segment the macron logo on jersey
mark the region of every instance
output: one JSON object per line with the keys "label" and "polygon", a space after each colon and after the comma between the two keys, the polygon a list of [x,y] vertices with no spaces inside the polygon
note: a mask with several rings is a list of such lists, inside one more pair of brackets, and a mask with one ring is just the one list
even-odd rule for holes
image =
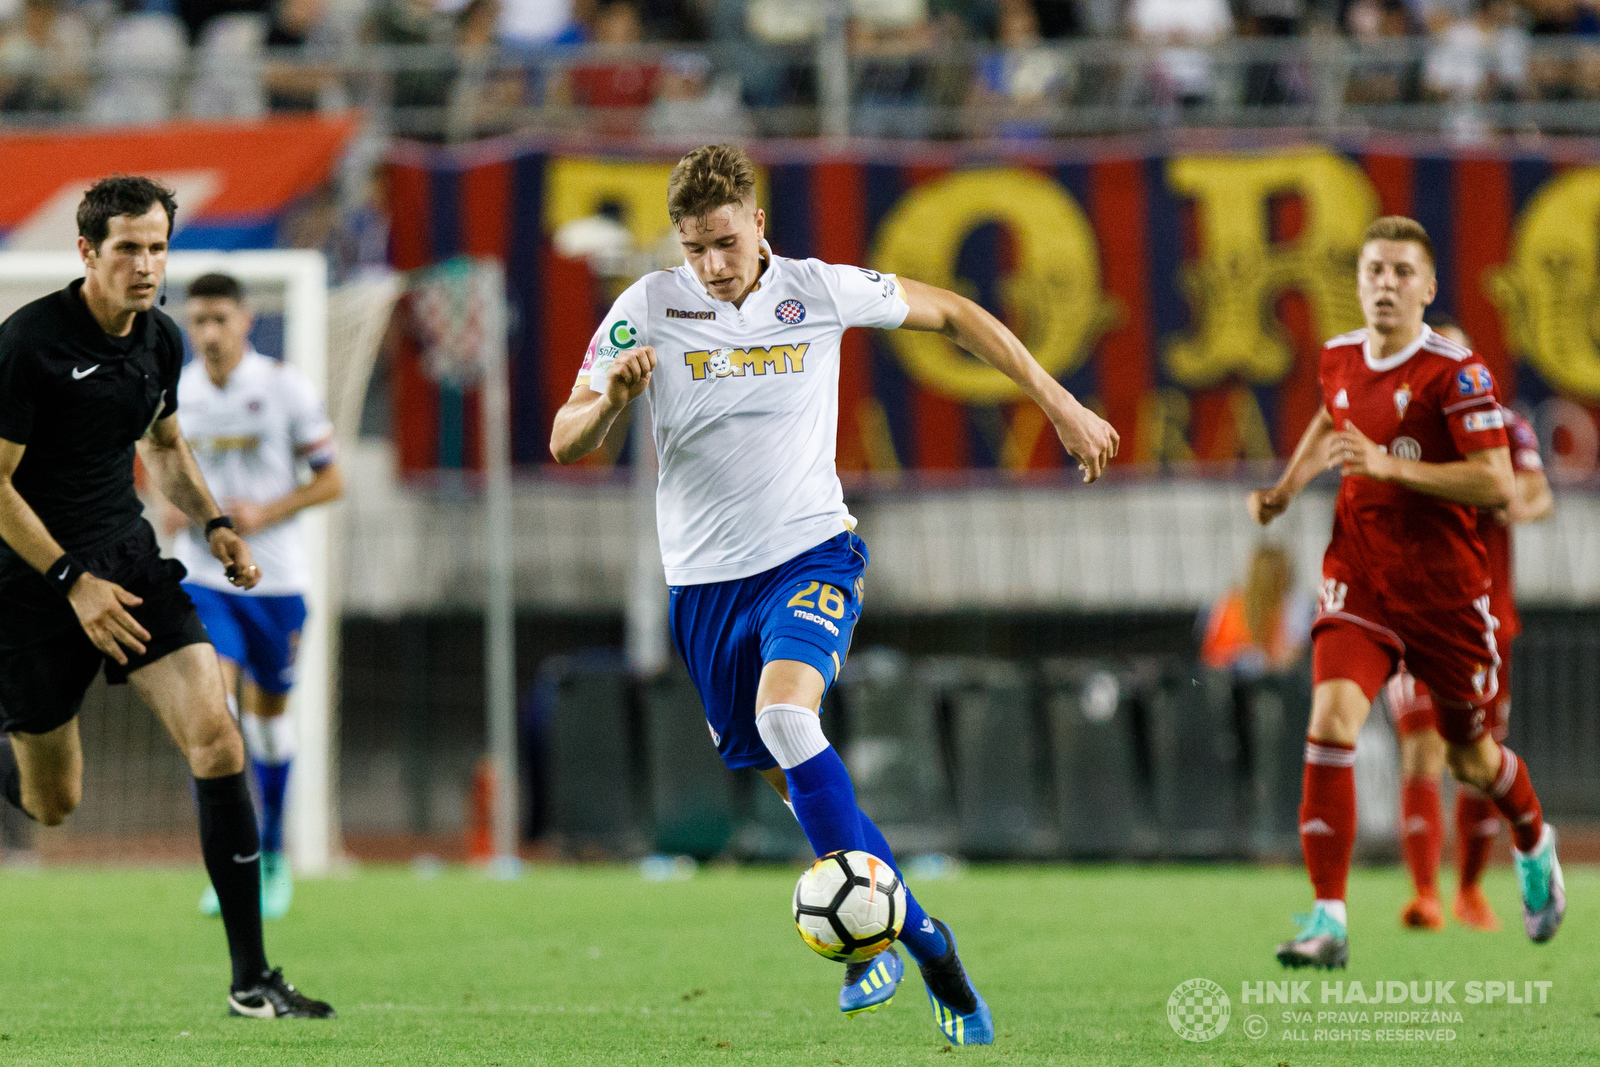
{"label": "macron logo on jersey", "polygon": [[667,307],[665,311],[665,316],[670,319],[707,320],[716,320],[716,312],[712,310],[699,310],[695,311],[683,310]]}
{"label": "macron logo on jersey", "polygon": [[765,375],[769,366],[775,374],[804,373],[804,358],[810,343],[803,343],[798,345],[782,345],[746,349],[724,348],[708,351],[687,352],[684,357],[695,381],[702,381],[708,378],[743,377],[747,371],[755,375]]}

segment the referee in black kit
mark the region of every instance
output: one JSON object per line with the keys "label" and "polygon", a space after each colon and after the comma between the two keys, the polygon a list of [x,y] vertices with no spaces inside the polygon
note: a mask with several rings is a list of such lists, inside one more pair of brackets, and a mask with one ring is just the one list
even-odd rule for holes
{"label": "referee in black kit", "polygon": [[159,717],[186,757],[195,779],[203,860],[219,898],[232,964],[229,1012],[254,1017],[332,1018],[332,1007],[298,993],[265,958],[260,911],[258,831],[245,776],[243,741],[228,712],[218,663],[203,626],[180,584],[185,567],[161,556],[133,485],[135,443],[165,496],[207,531],[210,549],[234,585],[248,589],[261,578],[248,549],[213,500],[180,433],[175,411],[183,348],[177,324],[156,307],[177,205],[170,191],[148,178],[115,176],[89,188],[76,213],[85,278],[22,308],[0,325],[0,723],[11,744],[0,743],[0,777],[8,801],[45,825],[61,824],[81,798],[83,760],[76,716],[87,688],[103,666],[110,684],[129,683]]}

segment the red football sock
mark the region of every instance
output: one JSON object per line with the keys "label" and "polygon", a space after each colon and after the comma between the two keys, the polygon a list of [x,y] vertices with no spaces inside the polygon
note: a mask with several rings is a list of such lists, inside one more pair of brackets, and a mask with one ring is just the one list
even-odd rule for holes
{"label": "red football sock", "polygon": [[1467,786],[1461,786],[1458,792],[1456,813],[1459,884],[1462,890],[1476,886],[1487,863],[1493,842],[1498,833],[1501,820],[1493,800],[1476,792]]}
{"label": "red football sock", "polygon": [[1418,894],[1435,893],[1443,834],[1439,785],[1436,778],[1414,777],[1403,781],[1401,831],[1403,850]]}
{"label": "red football sock", "polygon": [[1542,834],[1543,825],[1542,810],[1525,765],[1510,749],[1502,745],[1500,749],[1502,757],[1502,766],[1490,790],[1495,805],[1510,823],[1514,846],[1525,854],[1536,847]]}
{"label": "red football sock", "polygon": [[1318,900],[1344,900],[1357,822],[1354,771],[1354,746],[1308,739],[1306,746],[1302,801],[1299,812],[1301,841],[1309,875]]}

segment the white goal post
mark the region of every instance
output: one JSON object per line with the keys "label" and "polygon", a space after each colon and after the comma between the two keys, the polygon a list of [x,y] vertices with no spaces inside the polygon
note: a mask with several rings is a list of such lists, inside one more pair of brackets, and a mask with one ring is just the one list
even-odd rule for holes
{"label": "white goal post", "polygon": [[[299,732],[299,748],[291,778],[286,844],[298,874],[327,874],[338,854],[333,716],[336,698],[337,598],[333,575],[333,517],[328,506],[303,512],[301,522],[307,540],[310,586],[307,592],[308,619],[299,650],[298,679],[289,704]],[[201,274],[218,270],[236,277],[248,290],[264,287],[282,289],[283,357],[306,374],[328,402],[341,437],[354,436],[349,416],[337,418],[352,407],[347,396],[330,396],[330,385],[343,384],[330,375],[328,270],[322,253],[303,249],[229,252],[173,252],[168,256],[167,289],[180,303],[185,286]],[[27,301],[54,290],[84,273],[76,252],[0,252],[0,320]],[[362,393],[371,364],[370,354],[363,353],[358,373]],[[385,322],[395,288],[391,281],[387,302],[380,301]],[[338,377],[350,377],[349,367],[340,366]]]}

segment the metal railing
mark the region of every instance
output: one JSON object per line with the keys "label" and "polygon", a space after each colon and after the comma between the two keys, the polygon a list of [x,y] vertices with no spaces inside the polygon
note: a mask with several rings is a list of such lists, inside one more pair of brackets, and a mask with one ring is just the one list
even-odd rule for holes
{"label": "metal railing", "polygon": [[814,45],[606,46],[539,50],[364,44],[328,50],[246,49],[223,62],[206,48],[142,56],[106,52],[69,71],[45,56],[0,59],[0,124],[130,123],[186,114],[255,116],[273,109],[366,108],[384,133],[453,143],[513,131],[612,139],[645,137],[677,142],[712,135],[797,138],[859,136],[917,139],[1009,138],[1027,140],[1190,127],[1299,127],[1346,132],[1370,129],[1446,133],[1468,141],[1498,133],[1600,134],[1600,45],[1587,38],[1513,38],[1462,51],[1423,37],[1359,43],[1328,34],[1287,39],[1237,39],[1205,49],[1173,49],[1111,40],[1084,40],[1007,50],[967,43],[911,52],[847,52],[841,38],[829,37]]}

